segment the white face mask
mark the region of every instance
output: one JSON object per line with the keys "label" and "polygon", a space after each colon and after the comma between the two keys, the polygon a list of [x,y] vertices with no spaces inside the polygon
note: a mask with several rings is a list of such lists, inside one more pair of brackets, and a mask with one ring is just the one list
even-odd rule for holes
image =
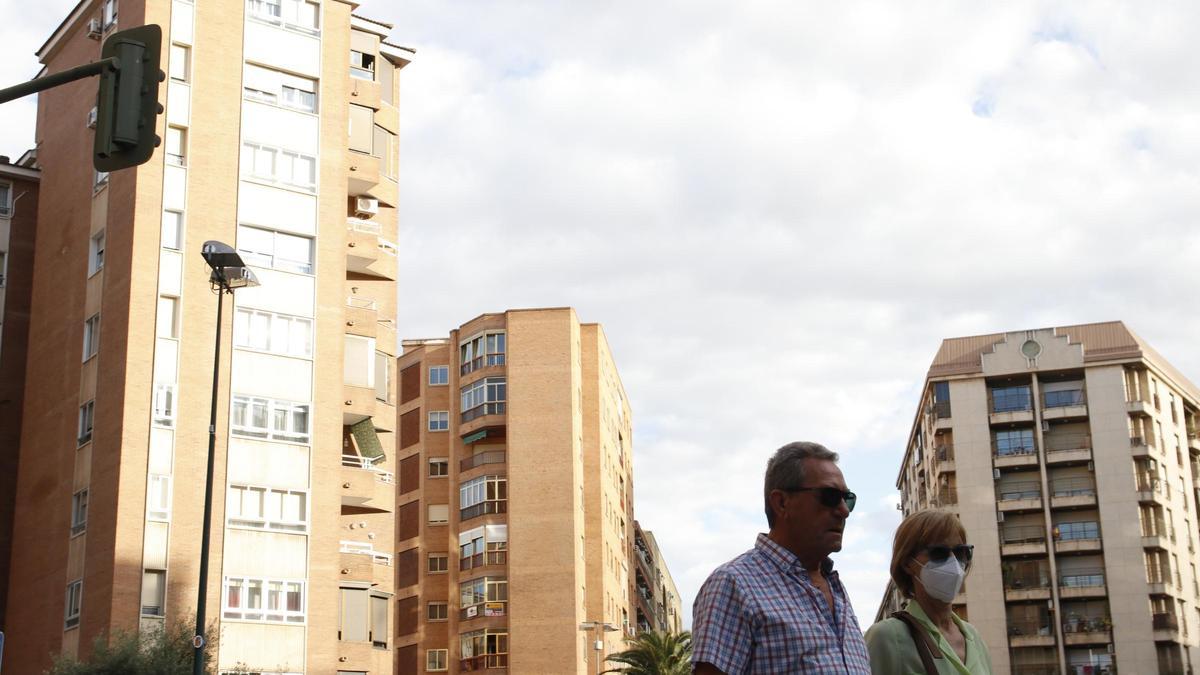
{"label": "white face mask", "polygon": [[954,555],[949,555],[946,560],[939,563],[929,562],[924,564],[918,576],[918,580],[932,598],[947,603],[951,603],[961,589],[966,573]]}

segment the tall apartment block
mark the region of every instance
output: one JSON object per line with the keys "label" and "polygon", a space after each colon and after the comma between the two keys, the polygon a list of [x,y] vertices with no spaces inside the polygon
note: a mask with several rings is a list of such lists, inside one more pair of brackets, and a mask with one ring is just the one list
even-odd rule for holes
{"label": "tall apartment block", "polygon": [[[1082,673],[1185,673],[1200,665],[1200,588],[1196,547],[1200,531],[1200,437],[1197,432],[1200,390],[1120,321],[949,339],[943,342],[930,368],[897,483],[905,515],[930,506],[956,511],[975,546],[975,560],[957,609],[981,631],[998,671],[1019,674]],[[899,601],[891,587],[879,612],[885,616]]]}
{"label": "tall apartment block", "polygon": [[623,638],[632,632],[634,589],[631,412],[604,333],[597,324],[581,324],[572,309],[533,309],[481,315],[439,339],[405,341],[400,359],[397,550],[397,673],[444,672],[593,673],[603,658],[624,648]]}
{"label": "tall apartment block", "polygon": [[398,76],[413,54],[385,41],[389,26],[353,14],[355,3],[335,0],[83,0],[37,52],[47,74],[98,59],[102,40],[115,30],[153,23],[164,28],[161,147],[148,164],[106,175],[91,169],[96,81],[81,81],[49,90],[39,97],[36,141],[42,179],[32,271],[32,300],[7,618],[5,672],[38,673],[58,653],[89,655],[94,638],[119,630],[147,630],[195,616],[217,304],[200,251],[206,239],[234,245],[262,283],[226,299],[220,346],[215,486],[207,608],[220,636],[208,655],[219,671],[278,673],[390,673],[394,510],[394,398]]}
{"label": "tall apartment block", "polygon": [[18,466],[26,356],[28,343],[32,265],[40,174],[36,167],[35,153],[28,152],[14,164],[7,156],[0,156],[0,631],[8,630],[5,610],[15,504],[15,489]]}

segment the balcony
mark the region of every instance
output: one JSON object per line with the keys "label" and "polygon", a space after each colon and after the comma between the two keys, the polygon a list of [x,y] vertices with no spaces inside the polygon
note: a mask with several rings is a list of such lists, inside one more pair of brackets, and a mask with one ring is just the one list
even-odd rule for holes
{"label": "balcony", "polygon": [[1152,624],[1155,641],[1179,641],[1179,624],[1177,616],[1173,613],[1168,612],[1166,613],[1156,613],[1152,615]]}
{"label": "balcony", "polygon": [[485,515],[492,514],[500,514],[507,513],[507,499],[503,500],[487,500],[466,508],[460,509],[460,521],[464,522],[471,519]]}
{"label": "balcony", "polygon": [[[1055,536],[1055,552],[1060,554],[1071,553],[1096,552],[1102,550],[1102,542],[1098,532],[1086,532],[1088,533],[1064,531],[1061,536]],[[1063,526],[1070,525],[1075,523],[1064,523]],[[1058,531],[1059,525],[1054,530]]]}
{"label": "balcony", "polygon": [[1044,420],[1051,420],[1086,417],[1087,409],[1085,392],[1081,389],[1072,389],[1070,390],[1051,391],[1043,393],[1043,408],[1042,415]]}
{"label": "balcony", "polygon": [[1003,484],[997,488],[997,508],[1002,512],[1013,512],[1034,511],[1042,509],[1042,497],[1041,486],[1039,482],[1018,482]]}
{"label": "balcony", "polygon": [[1044,527],[1039,525],[1001,527],[1000,531],[1001,545],[1001,555],[1030,555],[1046,553],[1046,533]]}
{"label": "balcony", "polygon": [[343,426],[351,426],[369,418],[376,429],[382,431],[394,431],[396,422],[395,406],[377,398],[378,393],[374,386],[359,386],[351,384],[343,384]]}
{"label": "balcony", "polygon": [[350,196],[374,196],[373,191],[381,182],[382,163],[381,159],[365,152],[347,149],[346,158],[349,168],[348,189]]}
{"label": "balcony", "polygon": [[370,298],[352,295],[346,297],[345,305],[346,327],[346,333],[373,338],[377,336],[378,313],[376,300]]}
{"label": "balcony", "polygon": [[469,556],[460,557],[459,562],[459,567],[460,571],[465,571],[492,566],[503,566],[507,564],[507,549],[501,549],[475,553]]}
{"label": "balcony", "polygon": [[1016,422],[1033,422],[1033,408],[1030,388],[1026,384],[1017,386],[992,388],[989,392],[989,399],[990,421],[994,424],[1004,424]]}
{"label": "balcony", "polygon": [[1168,504],[1168,500],[1165,494],[1165,488],[1163,483],[1155,474],[1139,473],[1136,477],[1136,485],[1139,502],[1146,503]]}
{"label": "balcony", "polygon": [[346,581],[366,582],[383,589],[391,589],[393,581],[392,557],[390,553],[374,550],[372,544],[364,542],[340,541],[338,562],[341,580]]}
{"label": "balcony", "polygon": [[1065,434],[1047,433],[1044,438],[1046,446],[1046,461],[1047,465],[1079,464],[1092,460],[1092,442],[1090,434]]}
{"label": "balcony", "polygon": [[347,228],[347,248],[346,259],[347,271],[395,281],[397,272],[396,253],[396,245],[384,237],[384,228],[380,222],[349,217]]}
{"label": "balcony", "polygon": [[1093,506],[1097,504],[1096,497],[1095,482],[1091,477],[1075,477],[1061,478],[1050,481],[1051,501],[1051,508],[1075,508]]}
{"label": "balcony", "polygon": [[502,450],[497,451],[485,451],[477,453],[460,460],[460,472],[464,472],[482,466],[492,464],[503,464],[506,460],[506,452]]}
{"label": "balcony", "polygon": [[1111,642],[1111,620],[1107,617],[1079,617],[1069,619],[1063,623],[1064,644],[1069,646],[1076,645],[1106,645]]}
{"label": "balcony", "polygon": [[1001,449],[993,446],[993,452],[994,458],[993,463],[996,468],[1001,468],[1027,466],[1036,466],[1038,462],[1036,448],[1032,446],[1024,447],[1009,447]]}
{"label": "balcony", "polygon": [[459,617],[460,621],[465,621],[482,617],[494,618],[507,616],[507,601],[497,601],[495,602],[485,602],[472,605],[461,608]]}
{"label": "balcony", "polygon": [[1194,428],[1188,428],[1187,433],[1188,445],[1189,449],[1200,452],[1200,431],[1198,431]]}
{"label": "balcony", "polygon": [[1005,597],[1006,601],[1020,601],[1047,600],[1051,598],[1050,579],[1047,571],[1042,570],[1011,573],[1006,572],[1004,581]]}
{"label": "balcony", "polygon": [[465,424],[484,416],[491,415],[502,415],[506,413],[506,401],[498,401],[481,404],[461,413],[461,423]]}
{"label": "balcony", "polygon": [[1101,598],[1107,595],[1104,570],[1099,568],[1074,570],[1072,573],[1060,575],[1059,584],[1059,594],[1061,599],[1094,598]]}
{"label": "balcony", "polygon": [[394,474],[379,468],[380,461],[374,459],[343,453],[340,478],[341,486],[341,503],[346,506],[371,508],[389,512],[394,509],[395,497]]}
{"label": "balcony", "polygon": [[955,459],[954,448],[952,444],[936,446],[935,451],[935,456],[937,460],[936,469],[938,473],[955,472]]}
{"label": "balcony", "polygon": [[1126,409],[1128,413],[1141,416],[1149,416],[1150,412],[1150,404],[1145,400],[1140,398],[1133,400],[1128,400],[1126,403]]}
{"label": "balcony", "polygon": [[1009,645],[1014,648],[1025,647],[1051,647],[1055,645],[1055,638],[1053,626],[1049,622],[1024,620],[1009,620],[1008,625]]}
{"label": "balcony", "polygon": [[1153,438],[1140,436],[1130,436],[1131,455],[1136,458],[1150,457],[1153,448],[1155,448],[1155,442]]}

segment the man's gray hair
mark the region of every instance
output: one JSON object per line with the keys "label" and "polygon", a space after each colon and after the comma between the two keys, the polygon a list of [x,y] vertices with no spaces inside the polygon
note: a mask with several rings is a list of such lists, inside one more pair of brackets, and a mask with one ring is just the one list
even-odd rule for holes
{"label": "man's gray hair", "polygon": [[804,486],[804,460],[813,459],[837,462],[840,456],[819,443],[811,442],[793,442],[779,448],[770,459],[767,466],[764,483],[764,505],[769,527],[773,527],[775,518],[770,502],[770,495],[773,490],[791,490]]}

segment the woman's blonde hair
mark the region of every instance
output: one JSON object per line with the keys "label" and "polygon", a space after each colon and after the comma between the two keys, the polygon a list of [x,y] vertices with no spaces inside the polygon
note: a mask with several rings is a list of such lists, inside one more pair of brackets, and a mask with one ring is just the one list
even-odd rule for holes
{"label": "woman's blonde hair", "polygon": [[912,514],[905,518],[896,530],[893,545],[893,553],[890,568],[890,574],[896,586],[905,597],[913,598],[914,592],[912,575],[905,569],[905,565],[926,546],[945,544],[956,535],[962,543],[966,543],[966,531],[956,515],[948,511],[927,509]]}

